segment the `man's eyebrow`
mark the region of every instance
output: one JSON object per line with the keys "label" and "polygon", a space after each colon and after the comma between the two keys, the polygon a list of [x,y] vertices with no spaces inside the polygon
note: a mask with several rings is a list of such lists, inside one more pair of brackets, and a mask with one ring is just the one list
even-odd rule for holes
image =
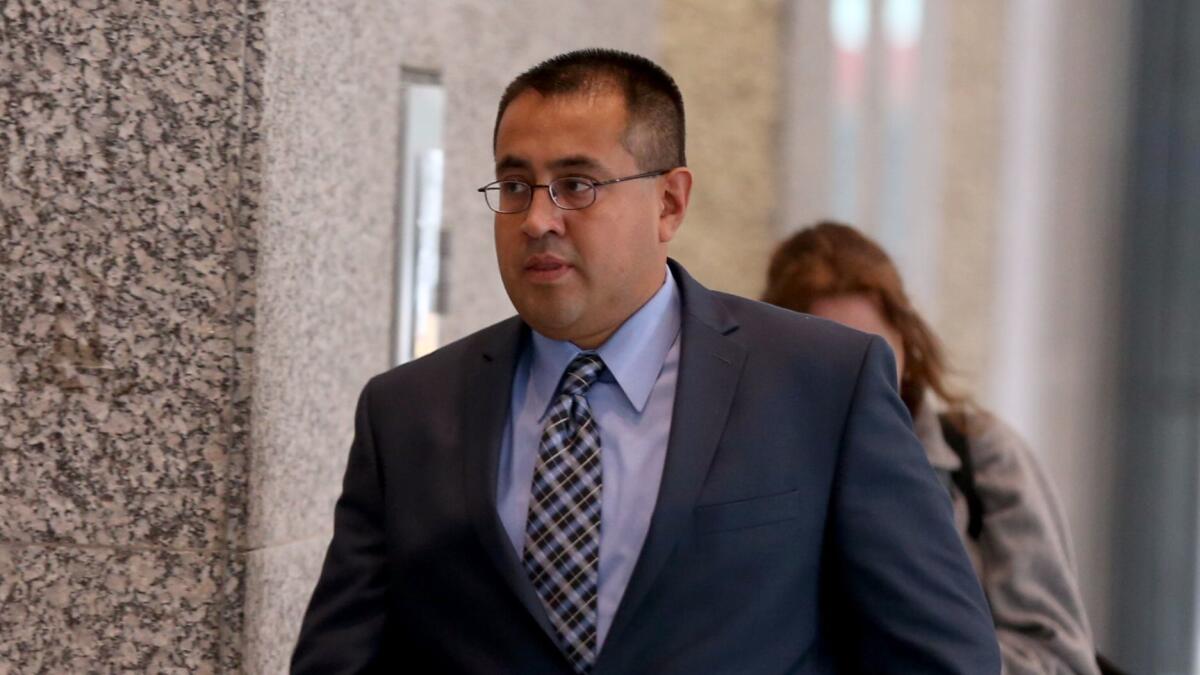
{"label": "man's eyebrow", "polygon": [[[602,164],[596,160],[585,155],[571,155],[551,161],[547,167],[551,170],[575,169],[604,170]],[[500,158],[496,164],[496,174],[511,170],[532,170],[532,164],[528,160],[511,155],[507,155]]]}
{"label": "man's eyebrow", "polygon": [[531,169],[532,165],[529,161],[510,155],[506,155],[497,161],[495,170],[497,174],[507,170],[520,169]]}
{"label": "man's eyebrow", "polygon": [[586,169],[599,170],[604,168],[599,162],[592,158],[584,155],[573,155],[554,160],[549,164],[549,168],[554,169]]}

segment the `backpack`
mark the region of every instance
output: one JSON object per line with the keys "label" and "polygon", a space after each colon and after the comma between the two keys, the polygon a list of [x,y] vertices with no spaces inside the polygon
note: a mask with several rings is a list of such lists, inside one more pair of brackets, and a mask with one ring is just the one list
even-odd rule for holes
{"label": "backpack", "polygon": [[[960,468],[950,474],[951,480],[965,498],[968,511],[968,535],[974,542],[979,540],[983,530],[984,509],[975,484],[973,461],[969,451],[969,443],[964,431],[965,419],[960,415],[952,415],[948,413],[939,413],[938,417],[944,439],[960,461]],[[1096,659],[1101,675],[1130,675],[1122,670],[1097,651]]]}

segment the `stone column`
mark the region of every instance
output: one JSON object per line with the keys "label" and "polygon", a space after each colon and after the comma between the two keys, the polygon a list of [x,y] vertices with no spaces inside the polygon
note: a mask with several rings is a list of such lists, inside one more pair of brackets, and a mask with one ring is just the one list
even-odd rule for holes
{"label": "stone column", "polygon": [[226,0],[148,8],[134,2],[54,2],[17,0],[5,3],[0,18],[0,288],[0,647],[0,669],[21,672],[82,672],[99,668],[148,672],[218,672],[238,668],[245,557],[238,551],[244,527],[249,416],[247,357],[251,346],[254,235],[245,214],[258,192],[242,172],[254,131],[253,7]]}

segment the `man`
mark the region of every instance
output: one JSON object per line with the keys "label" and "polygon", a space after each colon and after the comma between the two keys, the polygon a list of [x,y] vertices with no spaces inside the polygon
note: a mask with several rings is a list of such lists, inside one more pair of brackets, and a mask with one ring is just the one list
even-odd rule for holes
{"label": "man", "polygon": [[497,181],[480,188],[493,211],[500,276],[519,315],[371,380],[362,394],[334,535],[293,659],[293,672],[648,673],[999,673],[999,653],[985,602],[952,524],[949,502],[926,461],[894,386],[894,359],[882,339],[703,288],[666,254],[688,206],[693,177],[685,165],[682,99],[671,77],[648,60],[620,52],[590,50],[557,56],[515,79],[501,99],[494,136]]}

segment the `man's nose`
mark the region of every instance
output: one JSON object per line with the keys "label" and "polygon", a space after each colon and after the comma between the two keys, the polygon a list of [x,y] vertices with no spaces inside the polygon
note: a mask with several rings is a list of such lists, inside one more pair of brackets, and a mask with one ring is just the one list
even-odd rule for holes
{"label": "man's nose", "polygon": [[561,235],[563,231],[562,210],[552,200],[548,188],[538,188],[532,189],[531,203],[526,211],[524,220],[522,224],[522,231],[530,238],[537,239],[551,232]]}

